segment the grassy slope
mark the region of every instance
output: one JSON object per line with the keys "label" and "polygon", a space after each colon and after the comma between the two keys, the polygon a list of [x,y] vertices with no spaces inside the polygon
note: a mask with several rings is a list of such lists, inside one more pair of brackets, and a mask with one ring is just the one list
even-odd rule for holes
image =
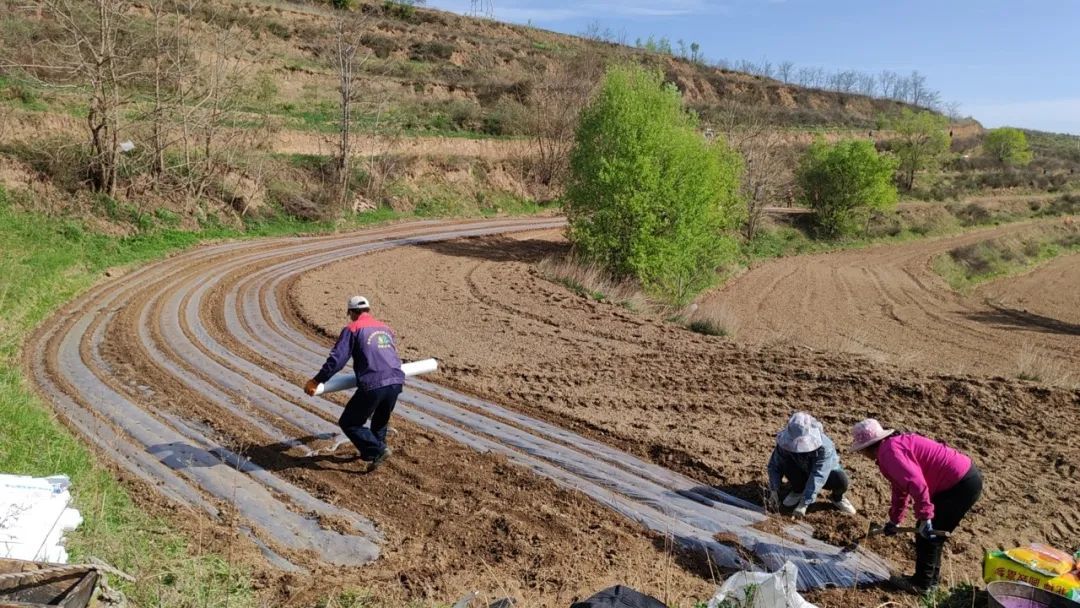
{"label": "grassy slope", "polygon": [[[61,221],[10,209],[6,191],[0,186],[0,408],[0,472],[40,476],[66,473],[73,479],[75,503],[87,521],[69,540],[74,561],[96,556],[137,577],[140,582],[122,588],[137,605],[190,606],[229,606],[235,608],[257,604],[248,571],[237,570],[224,555],[209,553],[199,546],[199,538],[185,538],[166,521],[140,509],[109,470],[97,464],[91,451],[59,422],[49,406],[31,392],[20,370],[20,346],[31,330],[52,312],[99,280],[106,268],[149,261],[209,239],[245,236],[264,236],[330,230],[334,226],[281,220],[252,226],[244,234],[219,228],[198,233],[163,230],[123,239],[88,232],[76,221]],[[367,222],[396,218],[387,212],[365,216]]]}
{"label": "grassy slope", "polygon": [[950,251],[935,258],[933,262],[933,269],[947,281],[952,288],[963,293],[969,292],[981,283],[1022,273],[1059,256],[1080,252],[1080,235],[1074,230],[1049,228],[1020,237],[988,240]]}

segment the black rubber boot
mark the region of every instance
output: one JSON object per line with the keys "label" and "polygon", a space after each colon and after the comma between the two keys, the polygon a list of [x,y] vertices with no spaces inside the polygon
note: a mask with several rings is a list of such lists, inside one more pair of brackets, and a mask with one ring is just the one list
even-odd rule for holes
{"label": "black rubber boot", "polygon": [[938,585],[940,573],[940,563],[944,546],[942,541],[929,540],[917,535],[915,543],[916,562],[914,575],[910,579],[911,584],[922,592],[931,590]]}

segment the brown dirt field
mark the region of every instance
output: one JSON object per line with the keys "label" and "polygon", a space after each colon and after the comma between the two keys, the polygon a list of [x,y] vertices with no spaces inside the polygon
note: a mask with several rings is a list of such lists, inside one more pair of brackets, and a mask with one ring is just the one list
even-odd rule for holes
{"label": "brown dirt field", "polygon": [[[1059,222],[1055,219],[972,231],[960,235],[816,255],[792,257],[761,263],[704,299],[700,308],[722,312],[732,326],[738,341],[753,344],[791,344],[822,351],[851,353],[885,362],[932,371],[1017,377],[1021,347],[1028,344],[1048,360],[1072,367],[1080,357],[1080,337],[1066,326],[1057,329],[1021,312],[1014,315],[986,301],[994,292],[991,286],[970,297],[955,292],[931,268],[932,260],[950,249]],[[1047,304],[1058,311],[1080,287],[1076,273],[1063,270],[1054,283],[1059,289],[1033,289],[1042,273],[1019,285],[1028,307],[1037,310],[1043,296],[1062,304]]]}
{"label": "brown dirt field", "polygon": [[[1071,548],[1080,530],[1080,515],[1070,506],[1078,474],[1077,412],[1080,408],[1080,391],[1049,388],[998,378],[928,374],[843,354],[814,353],[803,347],[751,347],[693,333],[661,320],[583,298],[537,275],[535,263],[567,249],[559,231],[436,243],[371,254],[333,264],[296,280],[290,291],[298,315],[330,336],[340,329],[340,303],[353,291],[372,297],[375,312],[399,331],[405,359],[436,356],[444,363],[438,381],[581,432],[751,500],[760,500],[765,481],[764,468],[775,434],[793,410],[806,409],[818,416],[841,447],[850,425],[867,415],[950,442],[971,454],[987,476],[986,494],[950,545],[945,570],[950,582],[978,581],[982,550],[1036,540]],[[853,500],[862,513],[852,520],[828,511],[812,512],[809,518],[819,536],[844,545],[871,521],[884,519],[890,491],[872,464],[849,457],[844,461],[853,479]],[[899,264],[898,276],[917,280],[902,269],[946,242],[915,243],[918,253],[905,256],[874,250],[836,254],[869,256],[885,265]],[[910,569],[910,555],[900,539],[875,538],[864,544]],[[824,605],[879,604],[880,592],[868,591],[855,596],[821,594]],[[798,272],[779,272],[777,284]]]}
{"label": "brown dirt field", "polygon": [[1064,332],[1080,337],[1080,255],[1075,254],[1060,257],[1021,275],[991,282],[978,288],[975,293],[980,297],[1023,314],[1041,317],[1051,324],[1060,324]]}

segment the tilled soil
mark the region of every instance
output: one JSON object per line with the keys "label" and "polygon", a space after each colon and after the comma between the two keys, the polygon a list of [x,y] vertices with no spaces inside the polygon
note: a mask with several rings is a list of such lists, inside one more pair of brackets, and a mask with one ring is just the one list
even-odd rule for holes
{"label": "tilled soil", "polygon": [[1057,258],[1022,275],[992,282],[976,290],[976,295],[996,305],[1003,314],[995,322],[1004,330],[1027,325],[1033,329],[1040,328],[1047,333],[1056,333],[1073,336],[1075,340],[1080,341],[1080,253]]}
{"label": "tilled soil", "polygon": [[1056,365],[1076,368],[1080,355],[1080,340],[1074,320],[1080,299],[1080,278],[1073,255],[1023,277],[1003,280],[968,295],[956,293],[930,268],[934,258],[955,248],[994,238],[1020,234],[1061,220],[1053,219],[973,231],[962,235],[809,256],[797,256],[763,263],[728,283],[701,303],[702,308],[721,311],[740,342],[765,345],[786,344],[806,346],[817,350],[846,352],[885,362],[931,371],[1016,377],[1021,371],[1021,346]]}
{"label": "tilled soil", "polygon": [[[972,455],[986,475],[986,493],[949,545],[944,574],[950,582],[977,581],[983,549],[1040,540],[1072,550],[1080,531],[1080,513],[1072,506],[1078,480],[1080,391],[1044,387],[997,377],[939,375],[909,370],[855,356],[815,352],[803,347],[751,347],[697,334],[655,318],[582,297],[541,277],[534,267],[542,258],[566,252],[560,231],[440,242],[376,253],[326,266],[297,280],[289,291],[298,315],[330,336],[340,330],[342,301],[355,291],[372,298],[375,313],[399,331],[405,359],[435,356],[443,362],[439,381],[599,439],[744,498],[760,502],[765,484],[765,465],[776,433],[794,410],[806,409],[821,419],[839,447],[846,445],[849,426],[865,416],[875,416],[887,424],[945,440]],[[809,294],[833,293],[832,305],[820,309],[853,320],[875,308],[849,287],[860,276],[937,325],[913,338],[931,362],[970,348],[959,337],[972,336],[986,352],[1009,345],[989,329],[968,327],[946,331],[944,319],[959,301],[934,290],[921,295],[904,292],[901,286],[929,281],[919,270],[932,252],[952,245],[939,241],[837,254],[851,270],[821,271],[821,277],[842,276],[839,286],[817,285],[793,266],[766,281],[774,291],[785,281],[795,281]],[[853,480],[852,498],[861,514],[849,519],[823,508],[808,515],[819,536],[842,546],[887,514],[889,488],[871,463],[847,456],[843,461]],[[910,568],[910,552],[902,539],[874,538],[862,544]],[[878,604],[880,591],[851,596],[845,593],[820,595],[826,605]],[[810,297],[794,301],[789,314],[809,313]],[[772,314],[767,300],[756,299],[764,317]],[[1055,338],[1065,353],[1074,346]]]}

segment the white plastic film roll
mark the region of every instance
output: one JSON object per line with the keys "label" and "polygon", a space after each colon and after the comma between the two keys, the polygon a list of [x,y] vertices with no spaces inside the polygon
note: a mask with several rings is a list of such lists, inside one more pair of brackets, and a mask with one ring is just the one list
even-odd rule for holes
{"label": "white plastic film roll", "polygon": [[[357,386],[355,374],[351,370],[337,374],[324,383],[317,385],[315,395],[352,389]],[[434,372],[438,370],[438,364],[437,360],[433,358],[426,359],[402,364],[402,370],[407,377]]]}

